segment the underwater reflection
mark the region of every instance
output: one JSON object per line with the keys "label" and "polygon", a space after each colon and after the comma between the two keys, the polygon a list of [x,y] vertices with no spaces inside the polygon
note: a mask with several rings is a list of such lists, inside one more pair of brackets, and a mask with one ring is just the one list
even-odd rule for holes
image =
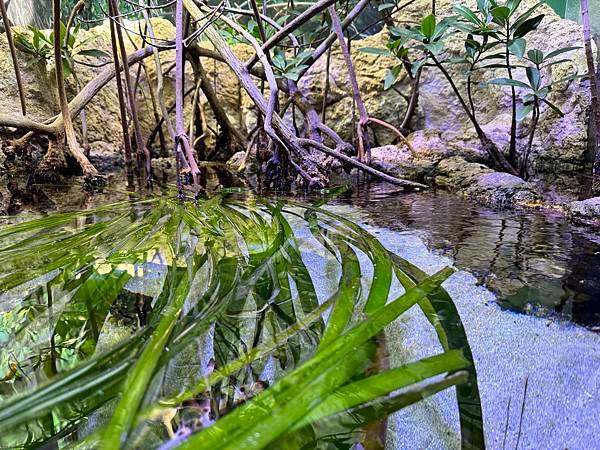
{"label": "underwater reflection", "polygon": [[481,281],[498,294],[500,304],[510,309],[543,316],[558,316],[595,329],[600,328],[600,239],[590,231],[570,225],[561,214],[544,211],[499,211],[475,205],[458,196],[443,192],[399,193],[380,185],[372,185],[353,192],[339,201],[359,207],[367,213],[374,225],[397,230],[409,230],[421,234],[434,249],[451,258],[458,267],[468,269],[477,275]]}

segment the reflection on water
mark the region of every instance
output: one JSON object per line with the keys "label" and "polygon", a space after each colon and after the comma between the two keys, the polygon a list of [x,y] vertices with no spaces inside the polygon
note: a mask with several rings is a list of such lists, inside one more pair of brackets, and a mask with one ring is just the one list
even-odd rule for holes
{"label": "reflection on water", "polygon": [[432,248],[452,258],[457,266],[468,269],[480,277],[481,281],[497,293],[501,304],[512,309],[540,315],[558,315],[590,327],[600,328],[600,238],[591,231],[570,226],[560,214],[531,211],[498,211],[475,205],[455,195],[442,192],[426,193],[398,193],[381,186],[372,186],[357,190],[341,200],[364,209],[375,224],[397,230],[411,230],[421,232]]}

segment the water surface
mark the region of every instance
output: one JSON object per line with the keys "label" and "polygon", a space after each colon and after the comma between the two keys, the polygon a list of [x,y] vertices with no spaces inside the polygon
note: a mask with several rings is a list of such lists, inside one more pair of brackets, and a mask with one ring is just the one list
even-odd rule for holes
{"label": "water surface", "polygon": [[537,315],[567,319],[600,331],[600,238],[592,230],[576,227],[568,223],[562,214],[555,212],[523,210],[498,210],[476,205],[456,195],[444,192],[401,193],[388,185],[369,185],[355,190],[337,200],[358,207],[365,212],[372,225],[398,231],[420,234],[433,250],[451,258],[458,267],[470,270],[483,283],[495,292],[501,305],[510,309]]}

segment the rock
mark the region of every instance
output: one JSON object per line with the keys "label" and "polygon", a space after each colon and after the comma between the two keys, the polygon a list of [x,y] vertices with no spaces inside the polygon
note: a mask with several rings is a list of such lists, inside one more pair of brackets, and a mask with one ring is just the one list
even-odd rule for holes
{"label": "rock", "polygon": [[474,184],[480,175],[494,172],[488,167],[479,163],[468,162],[462,157],[456,156],[441,161],[437,168],[434,180],[436,185],[447,189],[451,191],[461,191],[465,190]]}
{"label": "rock", "polygon": [[585,225],[589,226],[600,227],[600,197],[594,197],[581,201],[576,201],[569,204],[567,208],[569,219],[574,223],[580,225]]}
{"label": "rock", "polygon": [[525,181],[518,177],[507,173],[497,172],[491,172],[482,174],[476,177],[475,182],[466,191],[468,196],[480,202],[498,207],[521,206],[533,206],[539,204],[543,201],[543,197],[537,192],[534,185]]}
{"label": "rock", "polygon": [[242,151],[235,153],[226,163],[227,168],[233,171],[237,171],[241,170],[246,158],[246,152]]}
{"label": "rock", "polygon": [[537,192],[535,185],[513,175],[501,172],[496,172],[483,164],[470,162],[460,157],[451,157],[440,162],[436,169],[435,184],[451,191],[459,193],[479,202],[496,207],[525,206],[538,205],[544,198]]}

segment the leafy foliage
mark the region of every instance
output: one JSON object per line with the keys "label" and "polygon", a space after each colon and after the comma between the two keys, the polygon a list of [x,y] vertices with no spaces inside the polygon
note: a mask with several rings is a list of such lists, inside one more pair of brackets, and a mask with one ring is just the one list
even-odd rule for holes
{"label": "leafy foliage", "polygon": [[[194,204],[165,197],[114,204],[87,211],[56,214],[0,228],[0,290],[7,314],[2,318],[2,366],[9,370],[0,384],[0,446],[35,446],[79,440],[84,447],[117,448],[143,442],[146,449],[171,439],[168,434],[175,423],[178,431],[168,444],[182,448],[265,447],[276,445],[312,448],[319,442],[334,442],[345,447],[364,438],[364,427],[411,403],[457,385],[464,444],[482,445],[481,412],[472,357],[456,308],[440,285],[453,271],[446,269],[431,277],[389,251],[359,226],[320,207],[269,202],[261,198],[241,199],[224,194]],[[417,303],[434,327],[445,352],[438,355],[385,371],[376,363],[377,336],[394,320]],[[329,297],[320,299],[315,270],[306,260],[309,247],[317,249],[313,257],[333,261],[341,274]],[[359,254],[365,255],[374,272],[372,278],[363,277]],[[405,295],[389,298],[394,277],[405,289]],[[184,367],[186,375],[169,384],[177,367]],[[133,302],[136,312],[131,319],[122,314]],[[200,365],[203,354],[213,359]]]}
{"label": "leafy foliage", "polygon": [[[15,44],[17,48],[28,56],[28,66],[32,66],[41,63],[46,64],[52,60],[54,55],[54,33],[49,31],[41,30],[33,26],[29,26],[27,31],[15,33]],[[93,36],[82,40],[78,40],[78,36],[81,28],[80,23],[67,32],[65,24],[61,23],[61,31],[63,72],[65,79],[73,73],[77,56],[90,57],[110,57],[107,53],[98,49],[86,49],[87,44],[93,40]]]}
{"label": "leafy foliage", "polygon": [[[561,17],[581,23],[582,16],[581,13],[581,0],[546,0],[545,2],[553,8]],[[589,6],[590,20],[593,31],[597,33],[600,32],[600,0],[589,0]]]}
{"label": "leafy foliage", "polygon": [[[477,110],[473,92],[473,78],[476,73],[483,81],[487,77],[489,81],[480,83],[481,87],[493,85],[507,86],[511,88],[511,100],[514,106],[511,133],[510,164],[516,164],[516,123],[533,114],[528,145],[520,152],[519,173],[527,178],[527,160],[543,104],[559,115],[563,115],[559,108],[550,101],[549,96],[554,86],[579,78],[579,74],[575,73],[558,80],[552,80],[551,66],[571,61],[565,58],[556,58],[578,49],[578,47],[559,48],[544,55],[539,49],[527,49],[527,36],[541,26],[545,14],[539,14],[540,2],[527,9],[522,8],[521,0],[508,0],[502,4],[494,0],[478,0],[476,10],[460,4],[453,5],[454,15],[437,21],[434,15],[424,17],[419,26],[390,28],[387,49],[366,48],[362,51],[395,57],[401,62],[391,67],[384,81],[384,88],[388,89],[396,83],[404,67],[410,68],[413,75],[424,66],[436,66],[450,82],[461,103],[479,134],[484,133],[477,120]],[[444,64],[459,64],[465,66],[467,94],[461,94],[450,74],[445,68]],[[463,41],[464,52],[458,55],[449,55],[447,42]],[[505,70],[507,76],[491,78],[490,74],[499,69]],[[516,88],[525,89],[527,93],[520,102],[516,94]]]}

